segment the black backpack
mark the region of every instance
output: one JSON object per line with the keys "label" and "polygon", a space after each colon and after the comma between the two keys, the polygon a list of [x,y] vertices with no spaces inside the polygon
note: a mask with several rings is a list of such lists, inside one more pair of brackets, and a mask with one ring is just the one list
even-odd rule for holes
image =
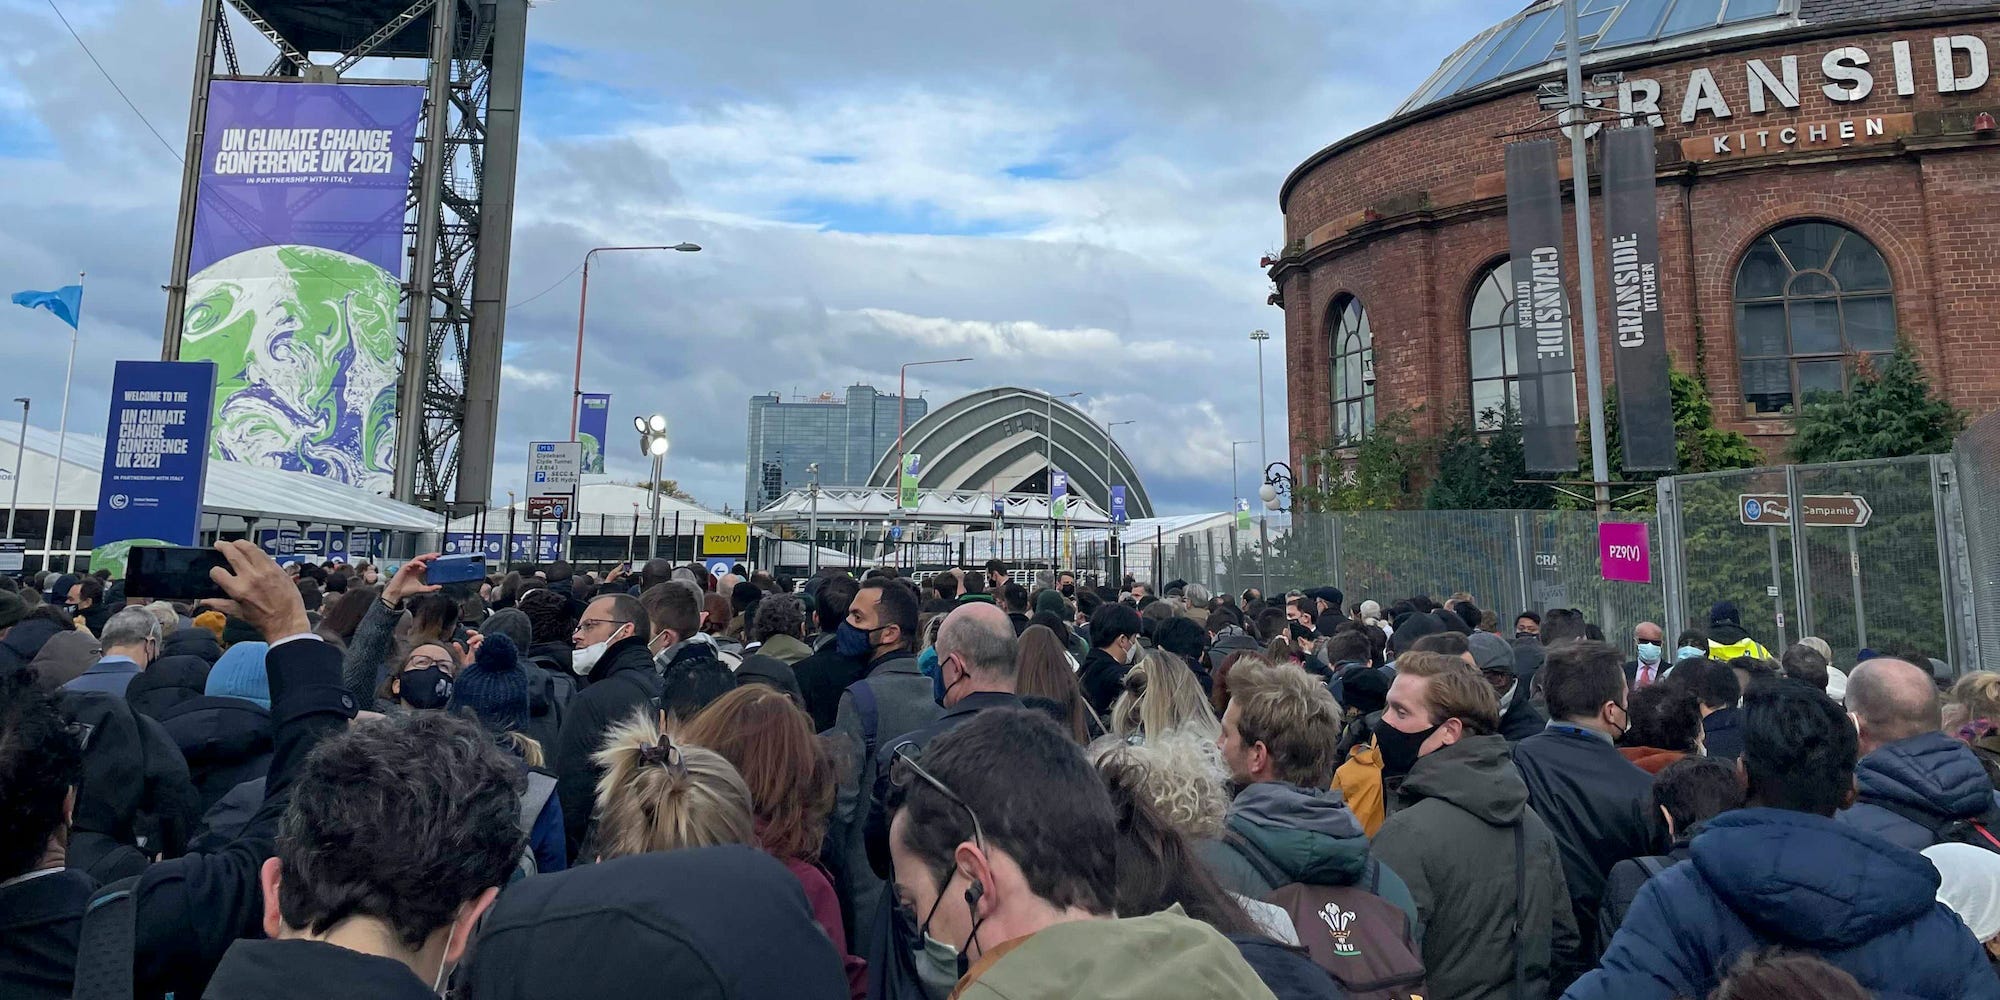
{"label": "black backpack", "polygon": [[1977,818],[1956,818],[1939,821],[1937,817],[1900,804],[1884,801],[1873,801],[1868,803],[1900,816],[1922,827],[1931,833],[1935,843],[1954,843],[1971,845],[1995,853],[2000,853],[2000,805],[1989,806],[1988,810]]}

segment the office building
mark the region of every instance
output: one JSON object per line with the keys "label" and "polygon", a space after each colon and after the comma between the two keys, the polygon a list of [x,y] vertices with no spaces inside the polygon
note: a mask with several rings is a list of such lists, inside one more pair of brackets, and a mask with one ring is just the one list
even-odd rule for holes
{"label": "office building", "polygon": [[[852,385],[840,396],[827,392],[814,397],[787,400],[775,393],[754,396],[749,399],[746,450],[745,512],[759,510],[791,489],[801,488],[810,480],[809,465],[819,464],[819,481],[824,485],[863,485],[879,462],[894,449],[898,431],[899,399],[867,385]],[[901,418],[912,426],[929,411],[926,400],[912,397],[903,403]]]}

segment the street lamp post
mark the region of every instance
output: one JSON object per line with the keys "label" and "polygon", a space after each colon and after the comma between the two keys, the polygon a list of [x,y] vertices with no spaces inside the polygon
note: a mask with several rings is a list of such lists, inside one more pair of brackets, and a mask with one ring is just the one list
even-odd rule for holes
{"label": "street lamp post", "polygon": [[10,539],[15,538],[15,530],[20,488],[24,470],[25,443],[31,399],[26,397],[18,397],[13,400],[22,406],[21,426],[17,446],[17,456],[13,476],[14,480],[9,508],[6,537]]}
{"label": "street lamp post", "polygon": [[1057,526],[1054,518],[1053,491],[1055,469],[1053,461],[1053,435],[1054,431],[1053,410],[1054,401],[1058,399],[1073,399],[1084,395],[1080,390],[1062,395],[1048,394],[1046,400],[1045,452],[1049,534],[1049,570],[1054,571]]}
{"label": "street lamp post", "polygon": [[571,413],[571,440],[578,440],[578,414],[581,392],[580,384],[583,353],[585,324],[591,262],[596,254],[604,252],[616,252],[670,250],[684,252],[697,252],[701,250],[701,246],[691,243],[684,242],[671,245],[622,246],[609,246],[593,248],[586,253],[582,267],[582,277],[577,328]]}
{"label": "street lamp post", "polygon": [[648,561],[657,558],[661,500],[660,486],[663,475],[663,460],[669,449],[666,418],[656,412],[649,417],[635,417],[634,423],[641,436],[643,453],[651,456],[653,464],[652,480],[650,484],[651,508]]}
{"label": "street lamp post", "polygon": [[[1252,330],[1249,338],[1257,344],[1258,364],[1258,382],[1260,467],[1267,467],[1269,463],[1267,443],[1267,423],[1265,407],[1264,374],[1264,343],[1270,339],[1270,335],[1262,329]],[[1263,591],[1268,596],[1271,592],[1270,569],[1270,544],[1268,512],[1260,512],[1259,521]]]}
{"label": "street lamp post", "polygon": [[819,567],[818,534],[819,486],[819,474],[820,468],[818,463],[810,463],[807,470],[809,474],[809,525],[808,548],[809,577],[817,576]]}
{"label": "street lamp post", "polygon": [[[1240,478],[1238,474],[1237,451],[1238,447],[1258,442],[1253,440],[1231,441],[1232,469],[1232,501],[1230,506],[1228,527],[1230,542],[1230,556],[1233,561],[1237,556],[1239,544],[1237,522],[1239,501],[1241,501]],[[1233,591],[1236,577],[1231,574],[1231,588]]]}

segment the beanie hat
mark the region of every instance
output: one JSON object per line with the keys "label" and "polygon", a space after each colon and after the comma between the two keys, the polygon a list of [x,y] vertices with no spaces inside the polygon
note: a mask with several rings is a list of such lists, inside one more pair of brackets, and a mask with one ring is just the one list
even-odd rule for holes
{"label": "beanie hat", "polygon": [[257,629],[242,619],[231,617],[227,618],[220,634],[220,642],[226,649],[239,643],[260,641],[264,638]]}
{"label": "beanie hat", "polygon": [[1038,592],[1034,600],[1033,609],[1036,614],[1047,612],[1066,617],[1068,603],[1059,590],[1047,589]]}
{"label": "beanie hat", "polygon": [[472,662],[455,677],[447,708],[451,711],[469,710],[490,733],[496,735],[522,730],[530,722],[529,679],[519,662],[518,651],[511,639],[502,633],[485,636]]}
{"label": "beanie hat", "polygon": [[0,629],[8,628],[18,623],[25,617],[27,612],[26,605],[16,593],[11,591],[0,591]]}
{"label": "beanie hat", "polygon": [[266,665],[267,643],[260,641],[243,641],[231,645],[217,661],[208,674],[204,692],[207,696],[236,698],[254,703],[268,710],[270,706],[270,695]]}
{"label": "beanie hat", "polygon": [[225,627],[225,616],[219,612],[210,610],[203,612],[193,617],[192,624],[210,632],[219,642]]}
{"label": "beanie hat", "polygon": [[532,622],[525,613],[515,608],[503,608],[490,615],[481,625],[479,631],[486,636],[503,635],[512,641],[517,651],[525,650],[532,645]]}
{"label": "beanie hat", "polygon": [[1446,631],[1446,627],[1440,619],[1430,614],[1421,612],[1413,612],[1397,624],[1391,639],[1391,649],[1398,654],[1409,651],[1416,641],[1425,636]]}
{"label": "beanie hat", "polygon": [[1369,665],[1357,665],[1344,672],[1340,681],[1343,707],[1367,715],[1385,710],[1389,680],[1383,672]]}
{"label": "beanie hat", "polygon": [[1721,601],[1713,605],[1709,614],[1709,619],[1711,626],[1726,622],[1741,627],[1740,614],[1733,602]]}

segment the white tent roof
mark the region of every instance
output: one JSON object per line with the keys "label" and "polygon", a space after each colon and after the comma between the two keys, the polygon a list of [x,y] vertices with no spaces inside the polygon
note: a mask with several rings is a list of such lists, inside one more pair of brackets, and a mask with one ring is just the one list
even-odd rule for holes
{"label": "white tent roof", "polygon": [[[901,508],[899,491],[893,488],[820,487],[816,516],[824,521],[889,520],[946,522],[976,526],[990,524],[995,494],[985,491],[921,490],[916,510]],[[808,490],[796,488],[748,518],[757,525],[803,522],[811,517],[814,505]],[[1008,523],[1047,522],[1050,518],[1050,500],[1043,494],[1000,493]],[[1109,516],[1085,496],[1073,494],[1067,498],[1065,524],[1103,526],[1109,522]]]}
{"label": "white tent roof", "polygon": [[[643,487],[613,483],[586,483],[579,491],[577,516],[592,521],[600,515],[614,519],[620,533],[629,530],[636,505],[638,518],[650,519],[652,492]],[[742,524],[742,519],[725,516],[694,503],[662,494],[660,500],[661,519],[670,526],[675,523],[677,512],[683,532],[711,523]],[[522,526],[516,532],[525,531],[527,498],[523,497],[512,504],[492,508],[485,513],[485,529],[489,532],[504,532],[508,510],[513,509]],[[475,526],[475,518],[468,516],[451,521],[451,531],[472,531]]]}
{"label": "white tent roof", "polygon": [[[202,499],[204,513],[300,521],[331,526],[408,531],[437,531],[440,517],[428,510],[308,474],[264,468],[231,461],[210,460]],[[71,431],[64,436],[56,509],[96,509],[105,441],[101,436]],[[20,480],[20,502],[23,509],[46,509],[56,480],[58,434],[31,425],[27,428]],[[22,441],[20,421],[0,421],[0,496],[12,496],[16,447]]]}

